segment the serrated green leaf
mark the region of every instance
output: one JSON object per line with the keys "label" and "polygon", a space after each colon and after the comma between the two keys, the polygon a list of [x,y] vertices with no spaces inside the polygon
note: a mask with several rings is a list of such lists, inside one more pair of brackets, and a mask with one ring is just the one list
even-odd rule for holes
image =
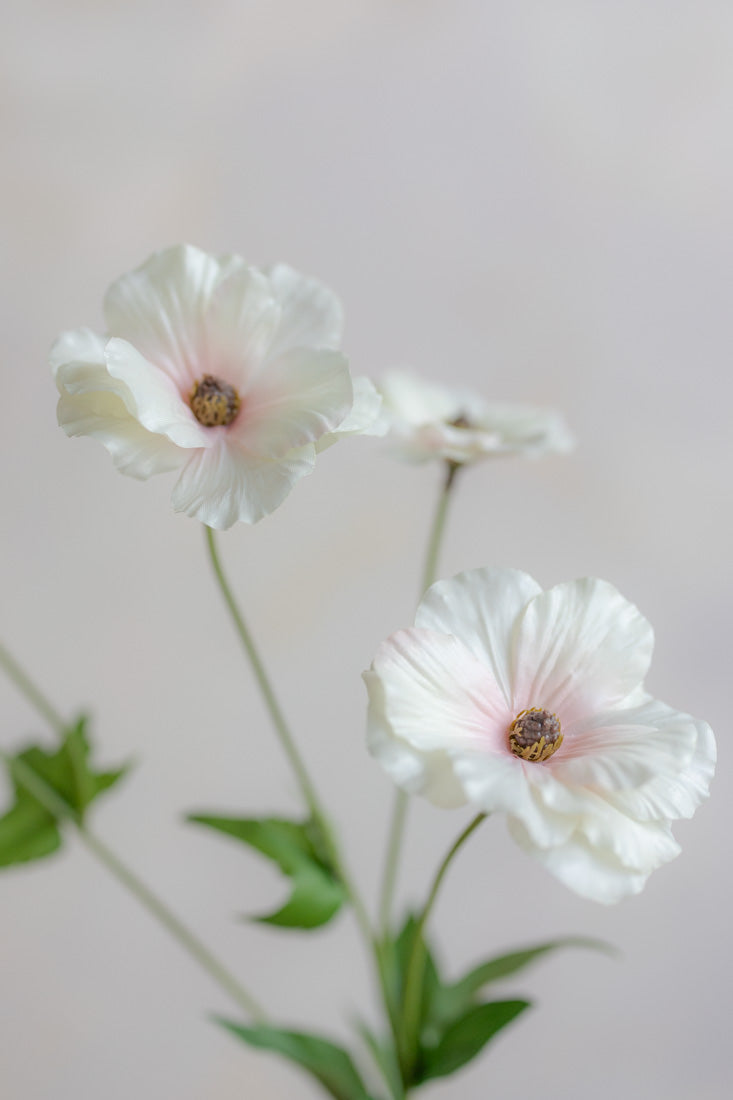
{"label": "serrated green leaf", "polygon": [[248,1045],[277,1053],[297,1064],[320,1082],[326,1091],[337,1100],[371,1100],[349,1054],[342,1048],[321,1036],[266,1026],[246,1027],[221,1018],[216,1018],[219,1023]]}
{"label": "serrated green leaf", "polygon": [[292,892],[284,906],[272,913],[253,918],[260,922],[282,927],[312,929],[325,925],[338,911],[346,898],[344,888],[322,856],[311,822],[295,822],[278,818],[246,819],[196,814],[189,816],[188,820],[208,827],[241,841],[272,860],[292,882]]}
{"label": "serrated green leaf", "polygon": [[433,1008],[437,1019],[446,1023],[456,1018],[472,1006],[481,990],[491,983],[505,978],[516,973],[548,953],[562,948],[579,947],[598,950],[608,954],[615,953],[611,945],[596,939],[581,937],[565,937],[498,956],[472,969],[457,982],[441,986],[433,1000]]}
{"label": "serrated green leaf", "polygon": [[450,1075],[468,1063],[482,1050],[489,1040],[529,1007],[529,1002],[521,1000],[488,1003],[472,1007],[446,1030],[440,1042],[432,1049],[424,1050],[415,1075],[415,1082],[422,1082],[433,1078]]}

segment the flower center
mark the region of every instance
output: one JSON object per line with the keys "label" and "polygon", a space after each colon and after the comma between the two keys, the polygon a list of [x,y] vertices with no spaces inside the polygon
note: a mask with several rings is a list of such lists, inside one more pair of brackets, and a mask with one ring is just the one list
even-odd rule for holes
{"label": "flower center", "polygon": [[522,711],[514,719],[509,730],[509,746],[513,754],[527,761],[540,762],[549,758],[561,745],[563,738],[560,722],[556,715],[543,708],[534,707]]}
{"label": "flower center", "polygon": [[468,417],[462,412],[452,420],[448,421],[448,425],[457,428],[471,428],[472,424]]}
{"label": "flower center", "polygon": [[232,423],[239,411],[241,404],[239,395],[234,387],[210,374],[206,374],[195,384],[190,397],[190,406],[197,420],[204,426],[226,426]]}

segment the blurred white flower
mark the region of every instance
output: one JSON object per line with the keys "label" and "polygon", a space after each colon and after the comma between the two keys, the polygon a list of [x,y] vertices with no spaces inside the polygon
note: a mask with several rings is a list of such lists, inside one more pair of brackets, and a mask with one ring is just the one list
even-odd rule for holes
{"label": "blurred white flower", "polygon": [[573,446],[573,440],[559,414],[553,411],[529,406],[489,403],[470,390],[452,389],[427,381],[407,372],[394,372],[385,377],[379,385],[383,400],[383,414],[396,455],[407,460],[420,462],[438,458],[457,464],[466,464],[482,458],[503,455],[523,455],[532,457],[570,451]]}
{"label": "blurred white flower", "polygon": [[366,378],[353,384],[344,355],[338,350],[344,321],[340,302],[329,289],[281,264],[260,271],[236,256],[215,257],[183,244],[155,253],[138,269],[114,282],[105,298],[106,337],[83,328],[63,334],[52,348],[51,364],[59,391],[58,420],[68,435],[91,435],[104,444],[121,472],[140,478],[181,467],[172,497],[173,507],[221,530],[239,521],[254,523],[277,508],[299,479],[313,470],[317,450],[346,433],[367,430],[378,413],[378,395]]}
{"label": "blurred white flower", "polygon": [[398,785],[445,808],[471,803],[477,810],[506,812],[511,835],[566,885],[585,897],[607,903],[639,891],[653,870],[679,853],[669,822],[690,816],[707,794],[715,763],[715,741],[708,725],[651,698],[642,688],[654,645],[651,626],[608,582],[586,578],[543,591],[529,575],[513,570],[478,569],[432,585],[419,607],[414,628],[397,632],[382,644],[365,678],[369,696],[368,742],[370,750]]}

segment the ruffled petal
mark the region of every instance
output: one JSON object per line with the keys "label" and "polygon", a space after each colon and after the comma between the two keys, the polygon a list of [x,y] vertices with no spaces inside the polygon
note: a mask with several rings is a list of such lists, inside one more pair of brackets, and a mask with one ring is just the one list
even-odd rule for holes
{"label": "ruffled petal", "polygon": [[172,503],[175,511],[183,512],[216,529],[227,529],[236,522],[255,523],[276,509],[289,493],[297,481],[311,472],[315,463],[315,451],[311,444],[292,451],[276,461],[263,460],[243,452],[229,436],[219,436],[208,450],[195,451],[179,477],[172,494]]}
{"label": "ruffled petal", "polygon": [[108,341],[105,348],[105,360],[109,376],[125,385],[119,391],[132,415],[149,431],[164,435],[179,446],[185,448],[206,448],[213,444],[215,435],[196,420],[189,406],[183,399],[177,387],[168,375],[145,359],[138,350],[125,340],[114,338]]}
{"label": "ruffled petal", "polygon": [[57,340],[51,351],[50,362],[60,394],[57,410],[58,422],[69,436],[88,435],[99,440],[111,455],[116,466],[122,473],[142,479],[179,467],[185,460],[186,454],[166,436],[151,432],[142,426],[129,409],[134,404],[126,384],[109,375],[105,358],[105,341],[91,330],[81,329],[65,333]]}
{"label": "ruffled petal", "polygon": [[110,335],[121,337],[134,345],[140,354],[169,375],[179,385],[189,391],[202,372],[202,354],[206,349],[206,313],[219,276],[219,264],[216,258],[190,245],[178,245],[155,253],[137,269],[124,275],[111,285],[104,299],[104,314]]}
{"label": "ruffled petal", "polygon": [[103,309],[110,334],[128,341],[147,360],[166,373],[182,392],[190,392],[196,381],[208,372],[242,389],[258,370],[270,346],[280,319],[280,309],[273,296],[268,279],[237,256],[213,257],[190,245],[179,245],[153,254],[141,267],[117,280],[108,290]]}
{"label": "ruffled petal", "polygon": [[372,436],[383,436],[387,430],[388,425],[381,413],[382,398],[372,381],[363,375],[352,379],[353,393],[353,404],[351,410],[335,430],[320,437],[316,443],[316,451],[320,453],[346,435],[362,434]]}
{"label": "ruffled petal", "polygon": [[363,673],[369,696],[367,727],[367,745],[369,750],[394,782],[410,795],[421,795],[440,808],[456,808],[465,804],[467,800],[461,785],[455,777],[452,758],[444,751],[424,752],[395,736],[387,714],[384,685],[377,674],[370,670]]}
{"label": "ruffled petal", "polygon": [[582,719],[620,704],[642,683],[650,663],[653,646],[653,630],[635,606],[621,596],[613,586],[604,581],[588,578],[555,586],[531,600],[519,620],[512,647],[514,712],[537,705],[557,714],[564,728]]}
{"label": "ruffled petal", "polygon": [[457,639],[428,630],[413,628],[396,632],[379,647],[370,671],[382,684],[385,716],[394,735],[424,752],[441,751],[452,753],[460,749],[476,750],[491,753],[506,753],[506,732],[509,720],[505,701],[489,668],[477,661],[467,648]]}
{"label": "ruffled petal", "polygon": [[609,852],[598,852],[581,836],[574,836],[560,847],[543,849],[536,847],[533,843],[521,821],[508,817],[508,825],[511,836],[520,847],[537,860],[564,885],[586,899],[606,904],[615,903],[630,895],[637,894],[643,889],[649,875],[626,868]]}
{"label": "ruffled petal", "polygon": [[416,626],[459,637],[476,659],[488,664],[510,708],[512,703],[511,645],[517,619],[532,598],[542,591],[539,585],[527,574],[517,570],[484,568],[464,572],[450,579],[438,581],[425,594],[416,613]]}
{"label": "ruffled petal", "polygon": [[229,431],[249,453],[269,458],[279,458],[293,449],[318,440],[321,436],[337,428],[350,411],[353,403],[353,390],[346,359],[340,352],[300,348],[288,352],[267,366],[246,395],[242,409]]}
{"label": "ruffled petal", "polygon": [[316,280],[301,274],[285,264],[279,263],[263,270],[269,281],[272,294],[281,307],[280,323],[270,352],[271,356],[278,356],[292,349],[304,347],[331,349],[337,349],[341,342],[344,320],[342,304],[331,290]]}

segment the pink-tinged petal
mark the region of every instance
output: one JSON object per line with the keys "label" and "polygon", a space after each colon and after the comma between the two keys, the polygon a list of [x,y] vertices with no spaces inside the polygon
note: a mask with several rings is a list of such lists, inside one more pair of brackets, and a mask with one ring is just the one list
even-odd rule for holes
{"label": "pink-tinged petal", "polygon": [[651,698],[639,706],[609,711],[566,728],[562,747],[547,763],[547,768],[557,780],[569,786],[587,787],[602,793],[632,791],[655,779],[676,784],[686,772],[698,745],[698,722]]}
{"label": "pink-tinged petal", "polygon": [[439,808],[456,808],[466,803],[466,796],[454,774],[452,761],[449,755],[443,751],[423,752],[394,735],[386,710],[386,698],[383,684],[378,675],[370,670],[363,673],[369,696],[367,728],[367,745],[370,752],[399,787],[412,795],[422,795]]}
{"label": "pink-tinged petal", "polygon": [[273,354],[275,338],[281,321],[281,308],[273,295],[271,285],[263,273],[247,265],[236,255],[221,258],[219,274],[204,321],[204,347],[198,360],[199,376],[206,372],[235,386],[241,395],[245,395],[263,366],[265,359]]}
{"label": "pink-tinged petal", "polygon": [[290,450],[318,440],[322,435],[337,428],[350,411],[353,401],[353,390],[346,360],[339,352],[324,350],[296,349],[271,362],[255,380],[244,398],[242,408],[230,431],[249,454],[278,459]]}
{"label": "pink-tinged petal", "polygon": [[371,380],[363,376],[352,378],[353,394],[353,404],[351,410],[335,430],[320,437],[316,443],[316,451],[320,453],[347,435],[362,434],[370,436],[383,436],[387,429],[387,424],[381,414],[382,398]]}
{"label": "pink-tinged petal", "polygon": [[109,340],[105,348],[105,360],[109,376],[124,384],[125,390],[121,392],[130,413],[149,431],[164,435],[179,446],[185,448],[205,448],[212,445],[215,436],[198,422],[171,378],[143,357],[138,350],[125,340],[114,338]]}
{"label": "pink-tinged petal", "polygon": [[219,275],[219,264],[215,257],[189,245],[178,245],[155,253],[137,269],[120,277],[109,289],[104,300],[104,313],[110,335],[120,337],[134,345],[141,355],[165,372],[183,389],[190,390],[196,380],[206,369],[201,363],[202,353],[206,352],[206,315]]}
{"label": "pink-tinged petal", "polygon": [[517,570],[484,568],[464,572],[451,579],[438,581],[424,595],[416,615],[416,626],[457,636],[478,660],[488,664],[509,706],[512,702],[511,644],[517,620],[531,599],[541,592],[540,586],[527,574]]}
{"label": "pink-tinged petal", "polygon": [[600,903],[609,904],[615,903],[630,895],[637,894],[643,889],[649,875],[631,870],[622,866],[612,853],[596,851],[583,837],[575,836],[560,847],[544,849],[537,848],[532,842],[521,822],[509,816],[508,825],[511,836],[521,848],[536,859],[563,884],[581,896]]}
{"label": "pink-tinged petal", "polygon": [[276,509],[289,493],[297,481],[311,472],[315,463],[315,452],[312,444],[292,451],[277,461],[262,460],[243,452],[229,436],[219,435],[208,450],[194,451],[173,489],[172,500],[174,510],[185,513],[216,529],[227,529],[236,522],[255,523]]}
{"label": "pink-tinged petal", "polygon": [[396,632],[379,647],[371,668],[373,676],[366,682],[370,693],[375,680],[381,683],[384,715],[393,735],[423,752],[443,751],[450,753],[463,749],[493,753],[507,753],[506,734],[510,720],[504,699],[490,669],[479,662],[461,642],[454,638],[428,630],[414,628]]}
{"label": "pink-tinged petal", "polygon": [[558,714],[564,729],[581,719],[621,704],[641,684],[648,669],[653,647],[653,629],[635,607],[607,582],[587,579],[561,584],[537,596],[529,602],[518,623],[513,646],[514,711],[536,705]]}
{"label": "pink-tinged petal", "polygon": [[281,318],[270,356],[276,357],[292,349],[303,347],[336,349],[340,346],[344,322],[342,305],[334,293],[328,288],[316,280],[303,275],[284,264],[277,264],[263,270],[268,278],[272,294],[281,307]]}
{"label": "pink-tinged petal", "polygon": [[111,455],[116,467],[124,474],[142,479],[180,467],[186,460],[188,452],[178,447],[165,436],[147,431],[128,411],[122,399],[113,392],[91,392],[78,395],[61,394],[57,409],[58,421],[68,436],[87,435],[100,441]]}

